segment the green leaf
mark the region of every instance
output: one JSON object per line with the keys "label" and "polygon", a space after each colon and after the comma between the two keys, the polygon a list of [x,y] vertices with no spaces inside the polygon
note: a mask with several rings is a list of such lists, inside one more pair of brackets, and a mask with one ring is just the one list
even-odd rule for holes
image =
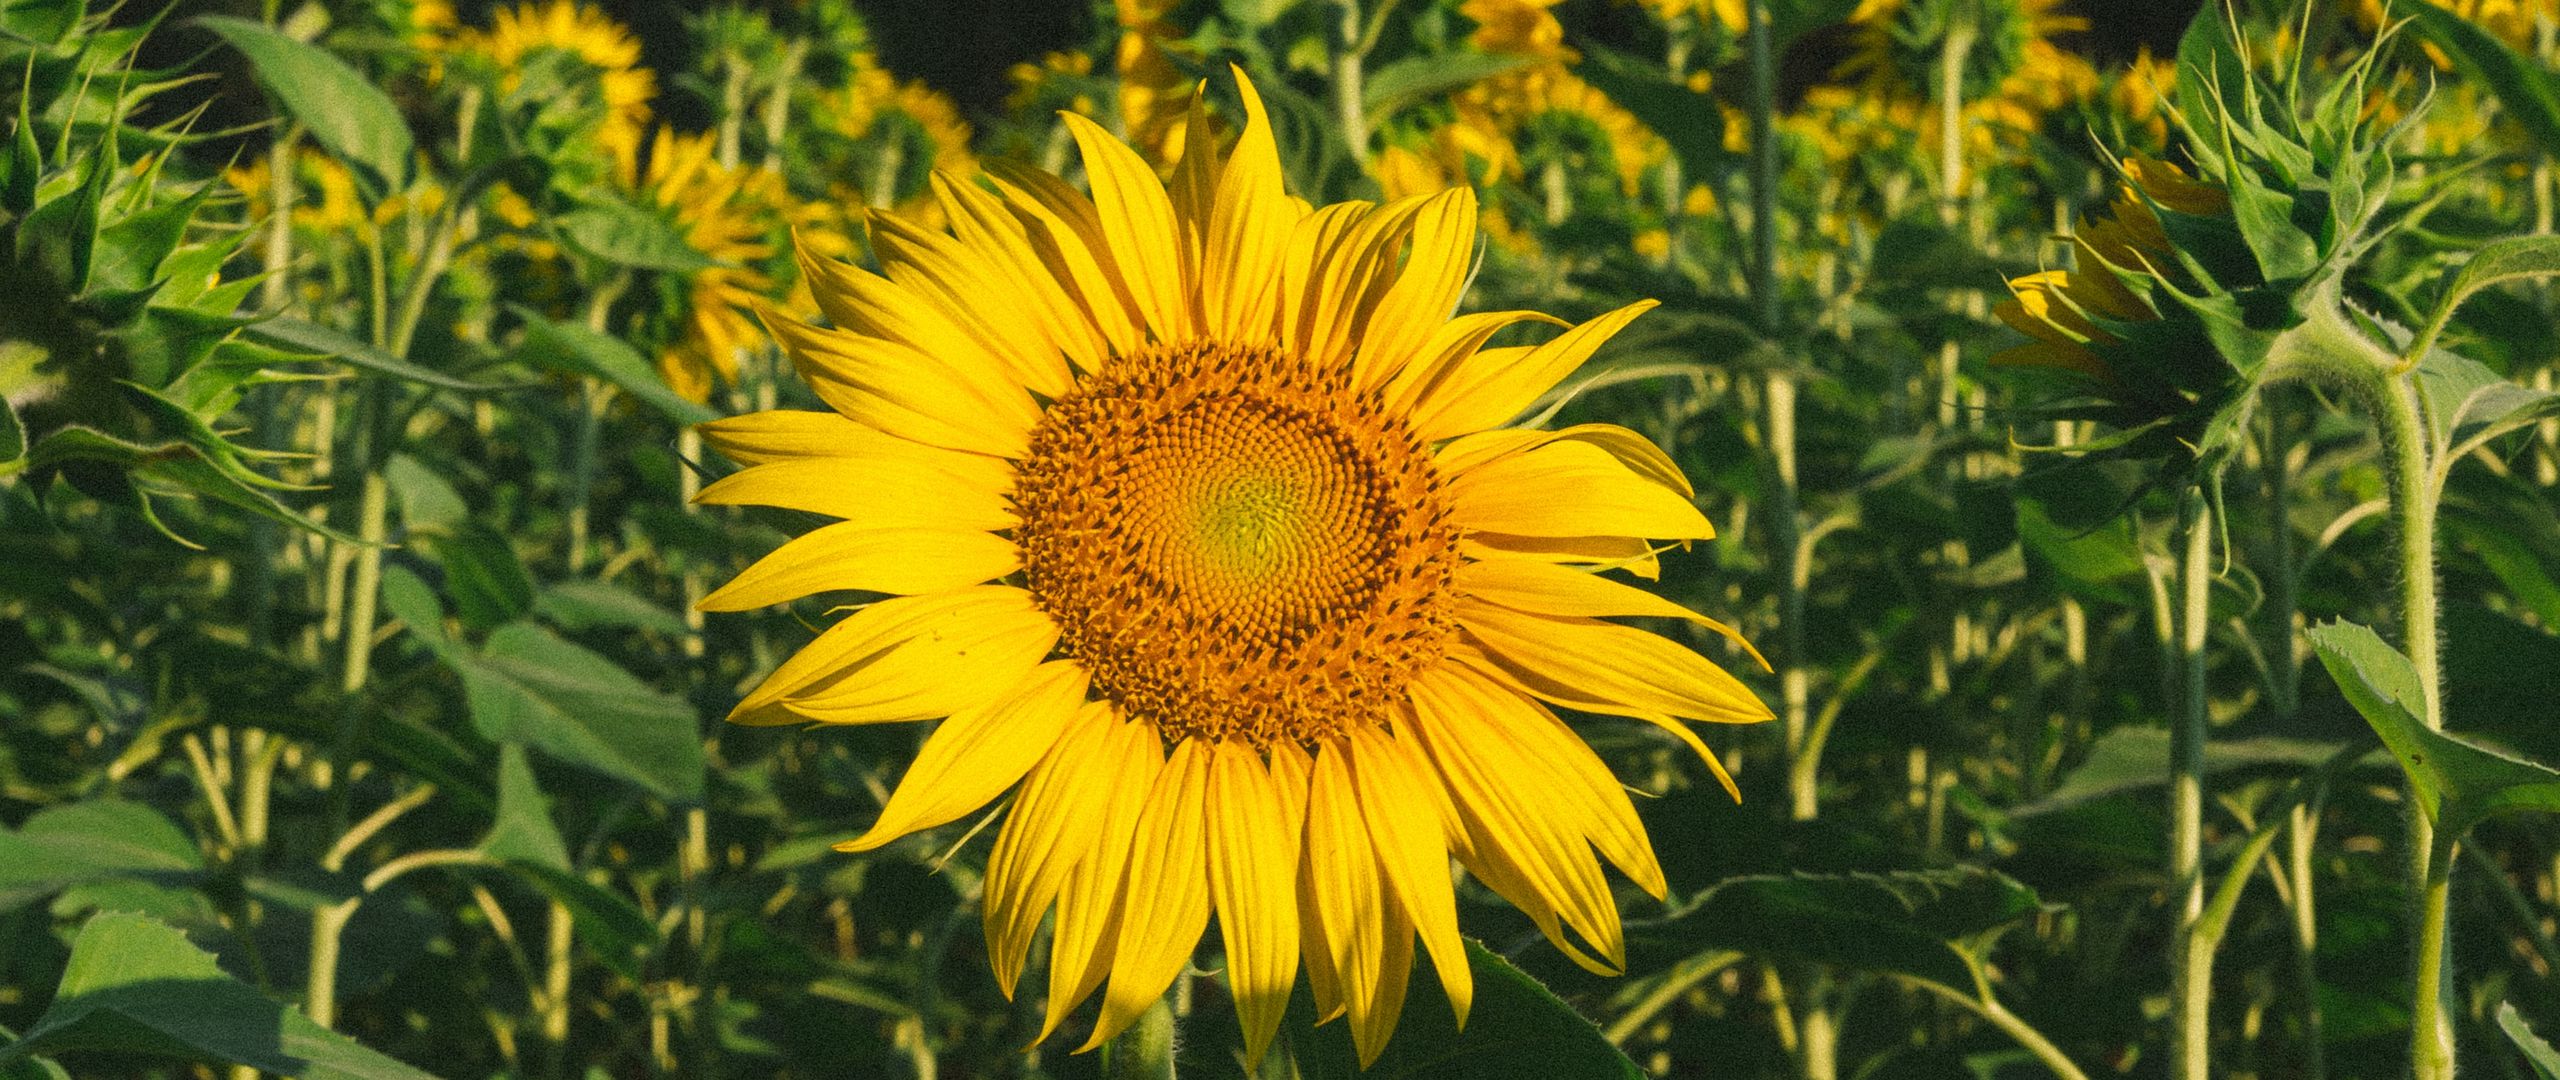
{"label": "green leaf", "polygon": [[497,629],[480,654],[466,657],[460,666],[470,713],[482,735],[495,742],[520,741],[571,763],[631,782],[665,799],[687,801],[699,798],[704,782],[704,758],[694,710],[682,701],[648,687],[609,660],[529,623],[515,623]]}
{"label": "green leaf", "polygon": [[620,340],[576,324],[549,320],[530,310],[520,307],[512,308],[526,322],[525,336],[515,355],[519,360],[537,367],[601,379],[621,389],[680,423],[693,424],[716,418],[718,414],[673,392],[662,380],[651,363],[636,350]]}
{"label": "green leaf", "polygon": [[2376,731],[2403,768],[2420,809],[2448,836],[2457,837],[2486,817],[2527,810],[2560,813],[2560,772],[2484,748],[2424,726],[2415,709],[2420,698],[2418,674],[2409,660],[2366,627],[2354,623],[2334,622],[2311,628],[2306,635],[2346,698]]}
{"label": "green leaf", "polygon": [[1388,64],[1370,75],[1362,87],[1365,112],[1373,122],[1385,119],[1406,108],[1443,97],[1450,92],[1531,63],[1532,57],[1461,50],[1440,55],[1410,57]]}
{"label": "green leaf", "polygon": [[79,0],[11,0],[0,4],[0,35],[32,43],[51,44],[61,42],[86,16],[86,4]]}
{"label": "green leaf", "polygon": [[468,518],[468,508],[460,495],[444,477],[409,454],[396,453],[384,464],[384,478],[403,523],[412,534],[451,533]]}
{"label": "green leaf", "polygon": [[555,223],[565,241],[582,252],[613,266],[678,274],[692,274],[718,265],[687,242],[683,232],[668,214],[616,200],[590,202],[560,216]]}
{"label": "green leaf", "polygon": [[1526,973],[1474,940],[1466,941],[1466,955],[1474,977],[1474,996],[1466,1029],[1458,1031],[1448,1000],[1426,967],[1417,968],[1395,1032],[1375,1062],[1364,1071],[1358,1063],[1346,1021],[1315,1026],[1311,997],[1302,986],[1293,1000],[1280,1036],[1301,1080],[1420,1080],[1424,1078],[1503,1080],[1640,1080],[1646,1074],[1614,1047],[1591,1022]]}
{"label": "green leaf", "polygon": [[535,610],[562,628],[575,631],[607,627],[625,627],[681,636],[690,630],[680,616],[617,585],[593,580],[571,580],[548,585],[536,601]]}
{"label": "green leaf", "polygon": [[1713,95],[1691,89],[1650,64],[1596,45],[1585,45],[1586,60],[1576,68],[1576,73],[1663,138],[1679,161],[1684,175],[1696,183],[1717,174],[1728,157],[1724,147],[1722,113]]}
{"label": "green leaf", "polygon": [[[2461,305],[2480,290],[2502,283],[2560,274],[2560,236],[2527,236],[2504,239],[2483,246],[2468,259],[2439,297],[2432,314],[2405,353],[2430,361],[2433,345]],[[2549,143],[2545,149],[2560,153],[2560,143]],[[2457,433],[2455,443],[2464,441]]]}
{"label": "green leaf", "polygon": [[33,815],[16,832],[0,832],[0,912],[82,883],[119,878],[138,878],[175,883],[193,882],[204,871],[203,857],[192,839],[158,811],[142,804],[109,797],[49,807]]}
{"label": "green leaf", "polygon": [[394,564],[384,568],[378,591],[384,608],[439,656],[453,663],[459,646],[447,634],[444,626],[445,608],[430,586],[408,567]]}
{"label": "green leaf", "polygon": [[2466,81],[2485,86],[2495,94],[2504,110],[2539,143],[2545,154],[2560,154],[2560,82],[2549,69],[2512,49],[2474,23],[2425,0],[2409,0],[2392,11],[2410,16],[2420,32],[2443,52]]}
{"label": "green leaf", "polygon": [[420,383],[465,392],[486,392],[514,388],[505,385],[468,381],[439,373],[403,359],[333,329],[297,319],[276,316],[245,328],[244,333],[273,345],[309,355],[334,358],[360,368]]}
{"label": "green leaf", "polygon": [[0,1050],[0,1065],[32,1055],[88,1050],[148,1054],[194,1061],[231,1063],[306,1080],[434,1080],[431,1076],[323,1028],[221,971],[212,955],[190,943],[179,930],[141,915],[105,912],[89,920],[73,944],[70,960],[52,1003],[19,1042]]}
{"label": "green leaf", "polygon": [[372,179],[378,197],[406,187],[414,137],[397,107],[376,83],[324,48],[296,40],[268,26],[238,17],[207,15],[194,22],[218,34],[249,58],[254,76],[283,112],[302,124],[322,146]]}
{"label": "green leaf", "polygon": [[2555,1052],[2551,1044],[2533,1032],[2511,1002],[2502,1001],[2497,1011],[2497,1020],[2500,1027],[2525,1058],[2540,1080],[2560,1080],[2560,1052]]}
{"label": "green leaf", "polygon": [[[2016,817],[2041,814],[2105,796],[2165,785],[2169,776],[2171,735],[2167,728],[2145,725],[2126,725],[2107,730],[2091,744],[2086,757],[2044,797],[2011,810]],[[2266,768],[2305,770],[2318,767],[2339,751],[2340,745],[2310,740],[2263,736],[2248,738],[2217,738],[2206,741],[2204,766],[2207,775]]]}
{"label": "green leaf", "polygon": [[450,533],[430,539],[428,546],[445,571],[447,592],[464,624],[476,630],[487,631],[518,620],[533,612],[537,585],[503,533],[478,520],[466,520]]}
{"label": "green leaf", "polygon": [[1694,946],[1724,948],[1762,957],[1810,960],[1848,969],[1889,971],[1922,978],[1971,994],[1972,978],[1964,953],[2005,927],[2044,908],[2036,891],[1998,872],[1970,865],[1948,869],[1877,874],[1752,876],[1729,879],[1710,888],[1676,920],[1685,942]]}
{"label": "green leaf", "polygon": [[498,798],[495,824],[478,846],[483,854],[501,863],[523,863],[566,871],[571,865],[568,850],[550,815],[550,800],[540,789],[523,746],[511,742],[502,748],[497,786]]}

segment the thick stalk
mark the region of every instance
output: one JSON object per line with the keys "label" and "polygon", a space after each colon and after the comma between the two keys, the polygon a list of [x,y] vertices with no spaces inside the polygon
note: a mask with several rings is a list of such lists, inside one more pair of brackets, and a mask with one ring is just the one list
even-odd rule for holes
{"label": "thick stalk", "polygon": [[1937,92],[1939,115],[1940,214],[1944,224],[1953,226],[1960,220],[1966,181],[1964,173],[1964,133],[1962,123],[1964,66],[1978,32],[1971,19],[1960,17],[1948,30],[1941,42]]}
{"label": "thick stalk", "polygon": [[546,963],[541,1011],[541,1028],[547,1052],[548,1074],[554,1078],[566,1075],[571,1013],[570,995],[574,941],[574,920],[568,909],[557,901],[549,905]]}
{"label": "thick stalk", "polygon": [[[2432,731],[2443,729],[2435,551],[2436,502],[2424,408],[2411,377],[2391,378],[2384,401],[2377,403],[2378,430],[2383,446],[2391,512],[2397,535],[2404,647],[2419,678],[2419,720]],[[2413,1073],[2420,1080],[2446,1080],[2454,1075],[2454,1037],[2444,992],[2449,909],[2450,855],[2458,836],[2437,836],[2432,822],[2422,812],[2409,814],[2409,840],[2413,881],[2418,883],[2413,984],[2411,1052]]]}
{"label": "thick stalk", "polygon": [[2212,562],[2213,518],[2201,492],[2189,492],[2182,518],[2185,544],[2178,571],[2182,597],[2179,626],[2179,659],[2183,676],[2180,707],[2171,731],[2171,807],[2169,876],[2175,896],[2175,932],[2172,950],[2172,1025],[2177,1035],[2171,1073],[2180,1080],[2205,1080],[2208,1076],[2213,943],[2199,932],[2205,896],[2202,860],[2203,750],[2207,735],[2206,654]]}
{"label": "thick stalk", "polygon": [[2313,807],[2297,804],[2290,812],[2288,856],[2285,869],[2290,882],[2291,919],[2294,931],[2296,991],[2302,1011],[2304,1035],[2301,1060],[2304,1080],[2326,1080],[2324,1036],[2316,958],[2317,928],[2313,870],[2318,818]]}
{"label": "thick stalk", "polygon": [[1337,118],[1342,136],[1357,160],[1367,161],[1369,132],[1365,108],[1363,27],[1358,0],[1338,0],[1339,20],[1332,56],[1332,85]]}

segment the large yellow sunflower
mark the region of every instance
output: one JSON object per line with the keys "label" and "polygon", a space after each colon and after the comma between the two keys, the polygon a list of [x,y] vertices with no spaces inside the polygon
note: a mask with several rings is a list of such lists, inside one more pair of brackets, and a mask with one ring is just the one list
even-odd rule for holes
{"label": "large yellow sunflower", "polygon": [[856,852],[959,818],[1016,789],[984,879],[985,920],[996,976],[1011,994],[1039,924],[1054,906],[1046,1033],[1098,989],[1103,999],[1091,1046],[1117,1034],[1166,990],[1218,914],[1228,980],[1254,1057],[1275,1034],[1302,960],[1322,1015],[1348,1015],[1359,1054],[1373,1060],[1395,1025],[1419,939],[1463,1022],[1473,986],[1458,934],[1448,857],[1527,913],[1575,960],[1604,973],[1623,964],[1622,934],[1601,856],[1658,898],[1665,883],[1638,818],[1611,772],[1548,707],[1637,717],[1673,733],[1732,785],[1687,721],[1755,722],[1771,714],[1737,679],[1684,646],[1607,618],[1656,615],[1727,628],[1595,571],[1654,571],[1652,539],[1697,540],[1713,534],[1674,463],[1634,432],[1604,424],[1549,431],[1501,429],[1651,302],[1615,310],[1533,346],[1483,347],[1496,330],[1550,316],[1505,311],[1452,317],[1476,250],[1471,192],[1312,208],[1288,195],[1262,102],[1238,74],[1248,121],[1224,164],[1197,105],[1170,185],[1101,127],[1071,114],[1093,197],[1041,172],[1000,170],[992,186],[937,176],[952,235],[874,215],[878,275],[836,261],[804,260],[828,328],[767,314],[768,326],[832,413],[769,411],[706,424],[706,439],[748,468],[703,490],[702,502],[782,506],[844,519],[791,541],[701,602],[706,610],[746,610],[836,589],[891,594],[830,626],[747,695],[731,718],[749,724],[901,722],[942,718]]}

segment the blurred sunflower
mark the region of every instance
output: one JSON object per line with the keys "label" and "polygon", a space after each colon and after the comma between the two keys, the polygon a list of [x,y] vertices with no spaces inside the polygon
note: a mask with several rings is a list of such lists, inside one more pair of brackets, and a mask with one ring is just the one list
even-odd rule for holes
{"label": "blurred sunflower", "polygon": [[1463,1023],[1473,988],[1455,917],[1449,857],[1528,914],[1565,953],[1598,972],[1623,965],[1623,934],[1598,855],[1657,897],[1664,878],[1622,787],[1549,706],[1651,721],[1686,743],[1733,786],[1687,721],[1756,722],[1771,714],[1736,678],[1679,644],[1605,618],[1658,615],[1727,628],[1594,571],[1656,572],[1650,538],[1700,540],[1713,534],[1670,458],[1630,430],[1596,423],[1554,432],[1495,428],[1549,390],[1651,301],[1611,311],[1539,345],[1483,348],[1500,328],[1555,318],[1523,310],[1451,317],[1473,261],[1476,205],[1469,190],[1315,209],[1288,195],[1263,103],[1239,73],[1247,123],[1224,163],[1196,105],[1171,183],[1097,124],[1070,114],[1093,198],[1042,172],[999,170],[993,190],[939,175],[934,182],[956,236],[875,212],[872,243],[885,274],[803,257],[829,329],[767,314],[767,325],[832,413],[765,411],[705,425],[706,440],[748,468],[703,490],[704,503],[783,506],[845,519],[790,542],[702,601],[704,610],[748,610],[835,589],[891,593],[831,626],[748,694],[731,715],[738,723],[883,723],[943,718],[856,851],[960,818],[1020,784],[987,865],[985,912],[995,974],[1011,994],[1043,915],[1055,905],[1045,1037],[1084,998],[1103,992],[1091,1047],[1127,1027],[1184,968],[1215,911],[1250,1056],[1259,1057],[1278,1028],[1302,959],[1321,1015],[1347,1015],[1362,1060],[1373,1060],[1396,1025],[1419,938]]}
{"label": "blurred sunflower", "polygon": [[[2512,48],[2534,52],[2550,33],[2560,32],[2560,0],[2435,0],[2437,6],[2461,19],[2473,23]],[[2373,30],[2406,17],[2406,11],[2394,13],[2384,0],[2358,0],[2357,13],[2364,25]],[[2451,60],[2431,43],[2422,42],[2425,52],[2440,70],[2452,70]]]}
{"label": "blurred sunflower", "polygon": [[840,89],[827,93],[814,107],[844,150],[832,158],[812,162],[820,174],[852,178],[832,184],[833,231],[851,237],[865,207],[894,208],[925,216],[930,222],[939,211],[928,180],[933,170],[966,171],[976,167],[971,148],[972,130],[949,98],[924,83],[900,79],[880,66],[869,52],[854,56],[850,80]]}
{"label": "blurred sunflower", "polygon": [[[294,155],[295,196],[292,209],[293,226],[319,235],[354,230],[368,223],[352,172],[338,159],[306,145]],[[244,198],[246,219],[256,221],[267,218],[274,189],[269,156],[250,157],[224,170],[224,181]]]}
{"label": "blurred sunflower", "polygon": [[2013,298],[1996,306],[1995,313],[2003,322],[2034,340],[1993,355],[1994,364],[2054,368],[2078,372],[2102,383],[2116,383],[2117,374],[2096,349],[2121,342],[2120,333],[2107,327],[2160,320],[2161,314],[2128,283],[2128,278],[2158,276],[2176,267],[2176,251],[2153,206],[2197,217],[2222,217],[2229,212],[2229,198],[2220,188],[2194,179],[2173,164],[2138,156],[2122,161],[2125,181],[2107,215],[2081,228],[2072,239],[2076,270],[2045,270],[2009,281]]}
{"label": "blurred sunflower", "polygon": [[1131,145],[1160,160],[1178,154],[1184,132],[1182,92],[1186,81],[1166,50],[1166,43],[1183,36],[1171,19],[1178,0],[1113,0],[1121,35],[1115,49],[1120,117]]}
{"label": "blurred sunflower", "polygon": [[[1852,51],[1836,73],[1843,81],[1880,98],[1929,101],[1942,94],[1941,80],[1950,58],[1958,65],[1966,152],[1978,158],[2019,150],[2049,112],[2091,97],[2099,87],[2096,72],[2087,60],[2058,46],[2054,36],[2086,29],[2086,19],[2061,13],[2061,0],[1863,0],[1850,17]],[[1914,109],[1922,144],[1933,143],[1941,121],[1936,109]],[[1970,41],[1962,56],[1950,57],[1951,42]]]}
{"label": "blurred sunflower", "polygon": [[628,29],[599,10],[571,0],[552,0],[497,10],[491,30],[475,36],[473,43],[488,55],[502,74],[502,89],[512,91],[517,71],[535,54],[546,51],[568,52],[596,72],[605,111],[598,135],[609,151],[622,152],[637,148],[647,125],[655,89],[655,73],[640,66],[640,42]]}
{"label": "blurred sunflower", "polygon": [[663,129],[657,133],[644,164],[636,158],[618,162],[619,178],[628,188],[673,217],[687,245],[715,264],[692,274],[686,285],[686,312],[681,333],[658,357],[659,369],[671,388],[691,401],[708,401],[717,386],[735,380],[739,353],[762,342],[751,313],[752,306],[775,293],[775,281],[760,265],[773,257],[774,213],[791,202],[778,171],[722,165],[716,156],[714,134],[681,135]]}

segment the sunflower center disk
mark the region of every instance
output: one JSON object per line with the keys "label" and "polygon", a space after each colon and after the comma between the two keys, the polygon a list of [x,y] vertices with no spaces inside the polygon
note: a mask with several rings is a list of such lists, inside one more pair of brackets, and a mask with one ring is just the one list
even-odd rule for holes
{"label": "sunflower center disk", "polygon": [[1172,740],[1192,736],[1306,743],[1384,718],[1414,672],[1441,658],[1451,628],[1450,585],[1457,563],[1457,531],[1428,452],[1401,421],[1352,391],[1337,374],[1315,372],[1285,354],[1262,347],[1198,342],[1124,356],[1051,407],[1019,467],[1015,498],[1027,585],[1062,630],[1061,649],[1089,669],[1098,690]]}

